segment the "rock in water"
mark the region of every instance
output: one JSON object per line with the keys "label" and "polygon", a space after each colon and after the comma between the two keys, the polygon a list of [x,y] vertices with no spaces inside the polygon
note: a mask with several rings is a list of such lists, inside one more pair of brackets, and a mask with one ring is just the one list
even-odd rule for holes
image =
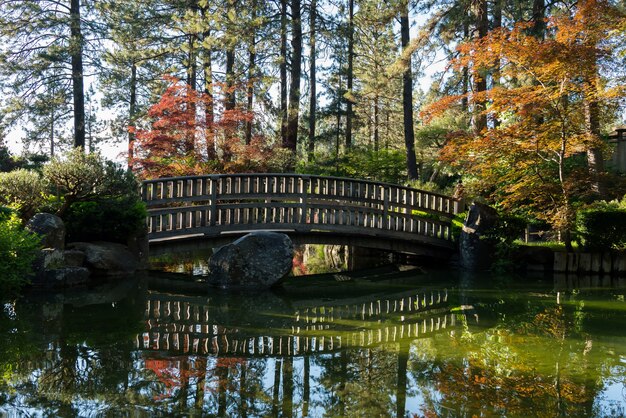
{"label": "rock in water", "polygon": [[255,232],[246,235],[232,243],[218,249],[209,261],[209,284],[224,288],[268,288],[274,285],[291,271],[293,261],[294,246],[290,238],[284,234],[272,232]]}
{"label": "rock in water", "polygon": [[30,219],[26,225],[26,229],[39,235],[42,236],[42,248],[46,248],[63,249],[65,245],[65,239],[66,231],[64,223],[58,216],[47,213],[38,213]]}
{"label": "rock in water", "polygon": [[76,242],[68,244],[68,248],[81,251],[85,254],[85,261],[88,268],[94,273],[98,275],[118,276],[122,276],[134,273],[137,270],[139,263],[136,257],[129,251],[127,247],[121,244],[106,242],[97,242],[91,243]]}

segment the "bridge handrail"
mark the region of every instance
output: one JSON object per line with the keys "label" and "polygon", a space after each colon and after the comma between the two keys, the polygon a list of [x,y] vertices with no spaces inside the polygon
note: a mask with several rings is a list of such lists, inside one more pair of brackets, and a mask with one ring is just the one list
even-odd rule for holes
{"label": "bridge handrail", "polygon": [[150,237],[165,238],[197,233],[216,234],[226,231],[230,227],[233,231],[250,226],[253,230],[270,225],[274,227],[286,226],[306,231],[320,227],[342,231],[384,231],[388,235],[406,234],[408,240],[413,240],[415,232],[423,237],[452,241],[452,235],[449,220],[462,210],[462,201],[442,194],[393,184],[341,177],[330,177],[302,174],[268,173],[246,174],[213,174],[162,178],[144,181],[142,185],[142,197],[148,207],[148,232]]}
{"label": "bridge handrail", "polygon": [[294,177],[305,179],[322,179],[358,182],[364,184],[368,184],[395,188],[422,192],[433,196],[460,201],[460,200],[447,195],[439,193],[386,182],[380,182],[372,180],[360,179],[345,177],[326,176],[309,174],[289,173],[234,173],[230,174],[210,174],[169,177],[165,177],[154,179],[143,180],[141,184],[147,184],[172,181],[187,180],[194,180],[210,178],[245,177]]}

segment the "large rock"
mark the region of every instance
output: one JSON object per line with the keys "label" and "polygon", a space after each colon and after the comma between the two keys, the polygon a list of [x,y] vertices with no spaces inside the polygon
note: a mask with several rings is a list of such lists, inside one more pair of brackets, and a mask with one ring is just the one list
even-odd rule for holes
{"label": "large rock", "polygon": [[30,219],[26,225],[26,228],[32,232],[36,233],[42,237],[42,247],[46,248],[63,249],[65,245],[65,236],[66,232],[64,223],[58,216],[47,213],[38,213]]}
{"label": "large rock", "polygon": [[494,249],[493,244],[481,238],[496,224],[498,217],[496,210],[486,205],[478,203],[473,203],[470,207],[467,218],[462,229],[459,242],[459,249],[461,262],[461,266],[466,269],[472,271],[484,270],[490,266],[493,259]]}
{"label": "large rock", "polygon": [[221,247],[209,260],[209,268],[210,274],[208,280],[210,284],[224,288],[268,288],[274,285],[291,271],[293,261],[294,247],[292,242],[287,235],[273,232],[255,232],[247,235],[226,246]]}
{"label": "large rock", "polygon": [[69,249],[79,250],[85,254],[85,264],[92,272],[98,275],[103,275],[114,276],[131,274],[137,270],[139,263],[135,255],[133,255],[125,245],[107,242],[96,242],[92,243],[78,242],[68,244]]}

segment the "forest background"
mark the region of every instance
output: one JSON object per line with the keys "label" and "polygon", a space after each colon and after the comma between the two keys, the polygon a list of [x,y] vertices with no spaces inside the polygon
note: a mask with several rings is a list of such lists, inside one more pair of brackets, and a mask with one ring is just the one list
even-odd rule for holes
{"label": "forest background", "polygon": [[[462,181],[464,194],[565,230],[573,225],[577,209],[600,199],[608,200],[624,195],[623,177],[604,163],[611,151],[606,135],[623,121],[626,23],[623,2],[594,0],[574,1],[430,0],[414,2],[403,0],[249,0],[29,1],[0,1],[0,86],[2,90],[0,145],[17,132],[26,149],[43,153],[11,159],[4,143],[4,169],[44,160],[73,147],[101,150],[105,141],[126,142],[128,164],[141,178],[218,172],[294,171],[382,180],[449,192]],[[445,63],[424,91],[415,83],[436,61]]]}

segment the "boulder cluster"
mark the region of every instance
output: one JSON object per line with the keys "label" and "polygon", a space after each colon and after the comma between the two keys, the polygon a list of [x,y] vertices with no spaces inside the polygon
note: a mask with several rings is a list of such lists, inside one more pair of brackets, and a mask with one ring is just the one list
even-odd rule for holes
{"label": "boulder cluster", "polygon": [[34,265],[35,276],[32,281],[34,286],[48,288],[61,288],[87,284],[95,277],[119,277],[131,275],[136,271],[146,269],[147,257],[147,237],[129,237],[128,245],[109,242],[74,242],[66,243],[66,235],[64,222],[58,216],[46,213],[38,213],[26,225],[27,229],[41,236],[42,249]]}

